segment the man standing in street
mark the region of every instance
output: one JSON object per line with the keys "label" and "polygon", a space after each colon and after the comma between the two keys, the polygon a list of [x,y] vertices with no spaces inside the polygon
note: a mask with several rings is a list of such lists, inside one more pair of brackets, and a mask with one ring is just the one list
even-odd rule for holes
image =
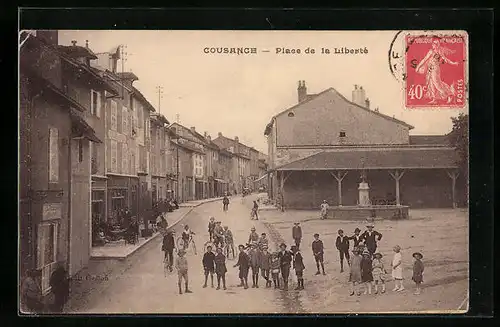
{"label": "man standing in street", "polygon": [[173,252],[175,248],[175,244],[174,237],[172,231],[168,231],[164,237],[163,238],[162,251],[164,251],[164,260],[168,260],[168,268],[171,273],[173,269],[174,258],[173,255]]}
{"label": "man standing in street", "polygon": [[367,249],[370,253],[371,257],[376,252],[377,248],[377,242],[381,240],[382,236],[382,234],[374,230],[374,226],[373,223],[370,223],[366,226],[368,230],[364,232],[361,236],[365,244]]}
{"label": "man standing in street", "polygon": [[54,302],[52,306],[51,311],[56,312],[62,312],[67,301],[69,297],[70,288],[69,281],[63,262],[58,262],[55,271],[51,274],[50,281],[51,290],[54,295]]}
{"label": "man standing in street", "polygon": [[287,291],[288,289],[288,282],[291,265],[293,257],[292,256],[291,252],[287,251],[286,248],[286,244],[282,243],[280,246],[280,251],[278,255],[278,257],[280,261],[280,269],[282,276],[284,284],[284,290]]}
{"label": "man standing in street", "polygon": [[320,275],[320,264],[323,274],[324,275],[325,275],[324,262],[324,247],[323,243],[319,238],[319,234],[315,232],[314,236],[314,240],[312,243],[312,249],[314,257],[316,262],[317,270],[316,275]]}
{"label": "man standing in street", "polygon": [[341,273],[344,272],[343,265],[344,261],[344,257],[349,265],[349,263],[350,258],[349,253],[349,237],[345,236],[343,231],[344,230],[340,229],[338,231],[338,235],[336,241],[336,248],[337,248],[339,252],[341,271]]}
{"label": "man standing in street", "polygon": [[302,231],[299,222],[295,222],[294,225],[294,227],[292,229],[292,236],[295,242],[296,247],[300,249],[300,245],[302,236]]}
{"label": "man standing in street", "polygon": [[225,194],[222,201],[223,203],[223,211],[226,212],[228,211],[229,200],[227,196],[227,194]]}

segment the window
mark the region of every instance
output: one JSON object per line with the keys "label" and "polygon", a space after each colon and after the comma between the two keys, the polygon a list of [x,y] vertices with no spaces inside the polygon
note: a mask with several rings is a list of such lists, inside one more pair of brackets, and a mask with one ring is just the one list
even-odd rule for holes
{"label": "window", "polygon": [[122,133],[127,135],[128,134],[130,133],[128,123],[128,111],[127,107],[123,106],[122,109]]}
{"label": "window", "polygon": [[81,163],[83,160],[83,138],[80,138],[78,144],[78,161]]}
{"label": "window", "polygon": [[117,141],[115,140],[111,140],[111,171],[113,172],[117,172]]}
{"label": "window", "polygon": [[57,183],[59,176],[59,157],[58,134],[58,128],[50,128],[49,131],[49,183]]}
{"label": "window", "polygon": [[341,131],[339,134],[339,137],[346,137],[346,135],[345,131]]}
{"label": "window", "polygon": [[101,95],[99,92],[92,90],[91,91],[91,114],[96,116],[99,117],[100,117],[101,105]]}
{"label": "window", "polygon": [[137,116],[137,124],[138,128],[143,128],[144,122],[143,113],[143,109],[142,105],[140,105],[136,100]]}
{"label": "window", "polygon": [[113,131],[117,131],[117,104],[114,100],[110,100],[111,114],[111,128]]}
{"label": "window", "polygon": [[125,174],[129,174],[129,164],[128,160],[129,156],[128,147],[126,143],[123,143],[122,148],[122,163],[121,161],[122,167],[122,173]]}
{"label": "window", "polygon": [[98,150],[100,145],[96,143],[94,143],[93,145],[92,143],[92,148],[91,167],[91,174],[98,174],[99,170],[98,163]]}

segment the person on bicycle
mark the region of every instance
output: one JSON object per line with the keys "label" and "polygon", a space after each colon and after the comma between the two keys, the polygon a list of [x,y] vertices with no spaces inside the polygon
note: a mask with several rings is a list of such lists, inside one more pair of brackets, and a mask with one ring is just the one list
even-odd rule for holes
{"label": "person on bicycle", "polygon": [[190,230],[188,225],[186,225],[184,226],[184,230],[182,233],[182,238],[184,245],[184,250],[186,250],[188,246],[190,239],[192,235],[195,235],[195,233]]}
{"label": "person on bicycle", "polygon": [[229,200],[227,196],[227,194],[225,194],[222,201],[223,203],[223,210],[224,212],[228,211]]}
{"label": "person on bicycle", "polygon": [[224,253],[224,254],[227,258],[229,255],[229,251],[231,251],[233,258],[235,257],[234,242],[233,234],[232,234],[231,230],[228,229],[228,226],[224,226],[224,237],[227,248],[227,253]]}
{"label": "person on bicycle", "polygon": [[214,230],[216,226],[215,218],[213,217],[211,217],[208,226],[208,230],[210,237],[210,238],[211,243],[214,239]]}
{"label": "person on bicycle", "polygon": [[217,221],[214,230],[214,245],[217,247],[223,247],[224,239],[224,230],[222,226],[220,221]]}
{"label": "person on bicycle", "polygon": [[326,200],[323,200],[323,202],[320,207],[320,219],[325,219],[327,218],[329,206]]}
{"label": "person on bicycle", "polygon": [[248,243],[251,244],[253,242],[258,242],[259,240],[259,236],[256,232],[256,229],[257,228],[253,227],[251,228],[251,232],[249,236]]}

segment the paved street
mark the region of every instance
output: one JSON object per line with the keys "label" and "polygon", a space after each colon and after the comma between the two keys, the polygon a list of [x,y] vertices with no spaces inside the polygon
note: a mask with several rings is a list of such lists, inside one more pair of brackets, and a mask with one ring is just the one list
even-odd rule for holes
{"label": "paved street", "polygon": [[176,231],[179,235],[183,224],[188,224],[196,234],[195,238],[198,249],[198,255],[188,255],[190,287],[194,293],[179,295],[177,285],[177,276],[175,272],[164,278],[160,237],[143,252],[136,253],[128,264],[128,269],[118,276],[109,276],[107,281],[100,283],[100,288],[78,307],[72,307],[69,312],[82,313],[280,313],[288,310],[287,303],[274,290],[262,288],[245,290],[236,286],[239,282],[237,268],[233,268],[234,260],[228,260],[227,291],[211,289],[210,287],[203,289],[203,271],[201,261],[203,249],[203,244],[208,238],[207,226],[210,216],[214,216],[233,231],[236,245],[246,242],[251,227],[256,226],[258,232],[264,231],[264,227],[258,222],[251,221],[249,217],[251,198],[246,198],[244,204],[240,197],[233,197],[227,214],[222,213],[222,204],[218,202],[204,204],[194,209],[183,222],[176,227]]}

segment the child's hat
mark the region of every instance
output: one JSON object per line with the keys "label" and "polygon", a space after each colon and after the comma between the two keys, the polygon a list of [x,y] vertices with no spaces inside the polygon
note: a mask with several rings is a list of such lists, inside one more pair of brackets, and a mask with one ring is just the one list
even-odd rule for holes
{"label": "child's hat", "polygon": [[376,253],[373,255],[375,258],[379,257],[377,258],[381,258],[384,256],[380,253]]}
{"label": "child's hat", "polygon": [[423,256],[420,252],[416,252],[414,253],[413,253],[412,257],[414,257],[419,256],[421,260],[423,257]]}
{"label": "child's hat", "polygon": [[280,249],[282,247],[286,248],[288,246],[284,243],[281,243],[280,245]]}
{"label": "child's hat", "polygon": [[360,232],[361,230],[359,228],[355,228],[354,232],[357,233],[355,232]]}
{"label": "child's hat", "polygon": [[367,250],[365,250],[361,253],[364,255],[370,255],[370,252]]}
{"label": "child's hat", "polygon": [[368,227],[372,227],[373,229],[374,225],[373,223],[369,223],[365,226]]}
{"label": "child's hat", "polygon": [[319,237],[319,235],[320,234],[316,233],[312,236],[317,237]]}

